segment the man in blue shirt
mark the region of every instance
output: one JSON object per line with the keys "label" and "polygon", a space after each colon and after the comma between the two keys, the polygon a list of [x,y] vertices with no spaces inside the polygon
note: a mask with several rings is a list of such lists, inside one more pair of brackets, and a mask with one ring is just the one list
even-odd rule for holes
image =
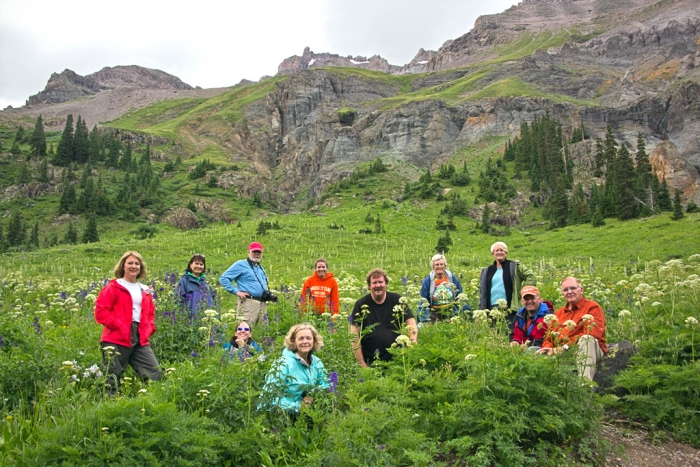
{"label": "man in blue shirt", "polygon": [[237,295],[237,319],[246,321],[251,324],[260,322],[266,310],[266,301],[270,300],[269,293],[268,279],[264,270],[260,264],[263,254],[263,245],[258,242],[254,242],[249,245],[248,258],[235,262],[230,268],[223,273],[219,280],[220,284],[230,293]]}

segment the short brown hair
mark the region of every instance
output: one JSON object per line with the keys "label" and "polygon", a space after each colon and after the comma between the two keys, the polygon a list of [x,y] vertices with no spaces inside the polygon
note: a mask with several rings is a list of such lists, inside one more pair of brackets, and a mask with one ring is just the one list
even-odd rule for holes
{"label": "short brown hair", "polygon": [[316,352],[323,347],[323,339],[314,326],[309,323],[301,323],[291,327],[285,337],[284,342],[285,347],[292,352],[298,351],[295,341],[298,332],[304,330],[310,330],[314,339],[314,343],[311,352]]}
{"label": "short brown hair", "polygon": [[379,268],[375,268],[371,270],[367,273],[366,279],[367,285],[370,286],[371,279],[375,277],[382,276],[383,276],[386,284],[390,283],[389,282],[389,278],[387,274],[383,269]]}
{"label": "short brown hair", "polygon": [[122,256],[115,266],[114,269],[114,273],[115,277],[119,279],[124,277],[124,265],[127,259],[132,256],[139,260],[141,268],[139,273],[137,277],[137,281],[143,278],[147,275],[147,269],[146,264],[141,256],[138,252],[134,251],[126,251]]}
{"label": "short brown hair", "polygon": [[328,269],[328,264],[327,260],[323,257],[319,257],[315,262],[314,265],[314,269],[318,264],[319,263],[324,263]]}

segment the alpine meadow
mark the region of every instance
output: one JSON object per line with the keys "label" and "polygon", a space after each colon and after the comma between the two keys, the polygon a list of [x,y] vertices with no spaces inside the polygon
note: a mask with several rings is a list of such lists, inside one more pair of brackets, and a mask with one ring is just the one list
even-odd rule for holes
{"label": "alpine meadow", "polygon": [[[283,60],[276,75],[219,89],[197,89],[160,70],[118,65],[83,77],[69,70],[53,74],[45,90],[29,98],[25,106],[0,113],[0,465],[339,466],[602,466],[629,455],[609,435],[611,427],[643,431],[649,443],[682,443],[700,463],[700,211],[700,11],[696,0],[531,0],[498,14],[479,17],[473,30],[399,68],[380,57],[347,57],[311,51]],[[479,310],[481,271],[495,261],[489,248],[497,241],[506,242],[510,256],[533,271],[540,295],[557,309],[566,305],[560,285],[567,276],[581,280],[584,296],[602,306],[609,349],[593,382],[578,376],[575,351],[543,356],[511,344],[504,309]],[[115,264],[126,251],[140,252],[149,272],[140,282],[152,289],[157,332],[149,339],[163,378],[148,382],[129,366],[115,394],[111,393],[94,310],[98,294],[114,276]],[[388,290],[403,295],[414,314],[427,305],[419,292],[436,253],[444,253],[448,268],[465,288],[448,320],[418,324],[418,342],[407,340],[413,329],[402,325],[390,359],[361,368],[355,357],[351,318],[354,302],[369,292],[366,273],[376,267],[388,271]],[[276,370],[291,326],[311,322],[325,341],[318,353],[330,380],[296,416],[270,409],[266,375]],[[246,258],[250,242],[261,242],[270,291],[279,297],[251,330],[261,352],[232,353],[224,348],[236,331],[237,297],[219,285],[219,278],[234,262]],[[300,303],[302,285],[322,256],[339,284],[340,314],[316,313]],[[206,259],[206,278],[216,298],[191,310],[181,303],[175,289],[194,253]]]}

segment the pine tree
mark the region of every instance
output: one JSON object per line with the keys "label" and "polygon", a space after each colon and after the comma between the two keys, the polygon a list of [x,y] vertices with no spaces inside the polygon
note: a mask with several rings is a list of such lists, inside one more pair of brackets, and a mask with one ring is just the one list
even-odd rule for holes
{"label": "pine tree", "polygon": [[37,181],[41,183],[47,183],[49,182],[48,171],[48,163],[46,158],[44,158],[41,163],[39,168]]}
{"label": "pine tree", "polygon": [[65,167],[69,165],[73,160],[74,149],[73,146],[73,118],[72,114],[68,114],[62,136],[59,142],[53,162],[53,165]]}
{"label": "pine tree", "polygon": [[562,175],[557,182],[552,195],[547,202],[548,217],[550,221],[549,229],[553,229],[565,226],[567,221],[569,209],[568,203],[568,199],[565,187],[565,183],[563,179],[566,175]]}
{"label": "pine tree", "polygon": [[26,228],[23,219],[19,210],[13,212],[10,218],[8,226],[7,240],[9,247],[17,247],[24,244],[26,237]]}
{"label": "pine tree", "polygon": [[47,153],[47,148],[46,137],[42,119],[41,115],[38,116],[33,132],[30,139],[31,155],[34,157],[46,157]]}
{"label": "pine tree", "polygon": [[18,141],[15,139],[11,148],[9,152],[14,155],[21,155],[22,153],[21,149],[20,149]]}
{"label": "pine tree", "polygon": [[64,237],[64,243],[71,244],[76,244],[77,242],[77,232],[73,226],[72,222],[73,221],[69,222],[68,228]]}
{"label": "pine tree", "polygon": [[124,152],[119,162],[119,166],[122,170],[127,171],[131,168],[132,162],[132,147],[130,142],[127,142],[124,148]]}
{"label": "pine tree", "polygon": [[82,243],[92,243],[99,242],[99,237],[97,227],[97,222],[95,216],[91,215],[88,219],[87,225],[84,231],[81,239]]}
{"label": "pine tree", "polygon": [[573,192],[570,200],[569,201],[569,213],[568,224],[579,224],[588,223],[590,220],[590,209],[581,183],[579,182]]}
{"label": "pine tree", "polygon": [[594,177],[602,177],[605,164],[605,153],[603,143],[600,138],[596,138],[595,143],[595,162]]}
{"label": "pine tree", "polygon": [[73,210],[76,200],[76,194],[74,186],[70,182],[65,182],[62,194],[59,202],[59,206],[58,215],[70,212]]}
{"label": "pine tree", "polygon": [[88,130],[84,120],[83,121],[79,115],[76,125],[73,141],[73,160],[78,163],[82,164],[87,162],[89,157],[89,151]]}
{"label": "pine tree", "polygon": [[39,225],[38,220],[36,220],[31,232],[29,240],[29,245],[39,248],[40,244],[39,235]]}
{"label": "pine tree", "polygon": [[487,205],[486,203],[482,212],[481,229],[483,233],[489,234],[491,231],[491,222],[490,217],[491,211],[487,202]]}
{"label": "pine tree", "polygon": [[94,163],[101,161],[100,152],[100,141],[96,125],[94,125],[88,136],[88,160]]}
{"label": "pine tree", "polygon": [[591,221],[591,225],[594,227],[600,227],[605,225],[605,223],[600,207],[598,207],[600,206],[596,207],[594,215],[592,217]]}
{"label": "pine tree", "polygon": [[26,133],[22,125],[20,125],[16,133],[14,140],[16,142],[19,144],[23,144],[25,141],[26,137]]}
{"label": "pine tree", "polygon": [[673,211],[672,220],[679,220],[683,218],[684,214],[682,208],[680,191],[676,188],[673,203]]}
{"label": "pine tree", "polygon": [[110,143],[108,147],[108,151],[107,158],[105,162],[105,167],[118,168],[119,157],[121,146],[117,138],[112,138]]}
{"label": "pine tree", "polygon": [[21,166],[20,167],[20,171],[17,178],[17,183],[21,184],[25,184],[30,182],[31,180],[31,176],[29,168],[29,164],[27,162],[23,162]]}
{"label": "pine tree", "polygon": [[626,146],[623,143],[619,148],[616,162],[614,186],[615,196],[615,202],[617,218],[621,220],[626,220],[636,217],[638,210],[638,204],[635,198],[635,168],[629,152]]}
{"label": "pine tree", "polygon": [[672,202],[668,185],[664,177],[661,184],[658,187],[656,196],[658,205],[660,211],[664,212],[668,212],[673,210]]}

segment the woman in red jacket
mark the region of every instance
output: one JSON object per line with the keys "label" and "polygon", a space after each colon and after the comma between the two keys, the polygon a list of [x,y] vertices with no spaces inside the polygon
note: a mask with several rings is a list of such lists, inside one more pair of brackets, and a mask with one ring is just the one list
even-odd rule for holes
{"label": "woman in red jacket", "polygon": [[107,391],[113,395],[118,388],[120,376],[126,368],[128,362],[143,379],[158,380],[162,377],[159,365],[149,343],[149,338],[155,331],[155,308],[152,297],[153,289],[138,282],[146,276],[146,266],[141,255],[134,251],[126,251],[114,268],[115,279],[111,280],[100,292],[96,301],[95,312],[95,320],[104,326],[101,340],[101,344],[107,379]]}

